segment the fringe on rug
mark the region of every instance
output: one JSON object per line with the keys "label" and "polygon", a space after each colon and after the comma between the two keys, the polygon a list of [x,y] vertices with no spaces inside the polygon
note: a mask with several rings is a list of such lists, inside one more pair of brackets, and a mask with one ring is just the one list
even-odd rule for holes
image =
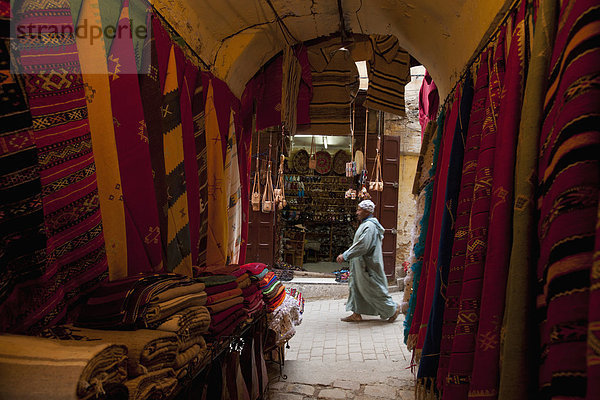
{"label": "fringe on rug", "polygon": [[439,400],[439,395],[436,389],[435,378],[431,377],[426,377],[417,379],[417,382],[415,388],[415,400]]}
{"label": "fringe on rug", "polygon": [[408,337],[406,344],[409,351],[410,351],[414,350],[417,343],[418,335],[416,334],[409,334]]}

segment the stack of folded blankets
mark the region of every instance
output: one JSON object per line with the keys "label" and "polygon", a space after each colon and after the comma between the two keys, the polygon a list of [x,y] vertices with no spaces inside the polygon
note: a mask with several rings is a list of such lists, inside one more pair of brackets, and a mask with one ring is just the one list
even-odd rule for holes
{"label": "stack of folded blankets", "polygon": [[2,334],[0,338],[0,399],[17,399],[36,398],[52,400],[94,398],[127,399],[129,395],[124,383],[127,376],[127,347],[122,345],[85,341],[66,341],[37,337]]}
{"label": "stack of folded blankets", "polygon": [[231,335],[236,329],[248,317],[243,308],[243,293],[239,286],[235,276],[231,275],[210,275],[196,278],[199,281],[205,284],[205,290],[207,294],[206,307],[209,311],[211,320],[208,332],[207,339],[211,341],[215,341],[222,337]]}
{"label": "stack of folded blankets", "polygon": [[283,303],[285,296],[285,288],[272,271],[269,271],[266,265],[261,263],[253,263],[242,265],[240,268],[248,272],[253,280],[258,281],[258,286],[263,295],[263,299],[266,305],[268,312],[272,312]]}
{"label": "stack of folded blankets", "polygon": [[245,271],[250,275],[251,279],[258,283],[259,291],[262,295],[268,311],[267,318],[269,327],[275,334],[275,341],[277,345],[289,340],[295,333],[295,326],[299,325],[302,320],[302,313],[304,302],[301,293],[295,290],[289,294],[273,272],[269,270],[265,264],[259,263],[251,263],[240,266],[241,269]]}
{"label": "stack of folded blankets", "polygon": [[77,319],[75,327],[69,327],[73,333],[72,337],[105,342],[123,343],[129,348],[128,379],[126,383],[131,399],[154,397],[158,398],[167,397],[177,388],[178,378],[182,378],[195,370],[208,355],[204,335],[208,333],[211,322],[211,317],[206,305],[208,298],[203,282],[175,274],[163,274],[132,277],[104,284],[92,293]]}
{"label": "stack of folded blankets", "polygon": [[250,279],[250,275],[245,269],[239,269],[231,274],[236,276],[236,280],[241,290],[242,288],[242,294],[244,299],[243,304],[243,308],[247,315],[251,318],[264,309],[265,305],[263,298],[262,293],[259,289],[257,282]]}

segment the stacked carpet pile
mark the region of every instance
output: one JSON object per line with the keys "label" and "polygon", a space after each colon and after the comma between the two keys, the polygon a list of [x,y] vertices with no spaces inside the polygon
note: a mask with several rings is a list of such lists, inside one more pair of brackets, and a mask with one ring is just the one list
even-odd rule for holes
{"label": "stacked carpet pile", "polygon": [[299,325],[302,320],[302,314],[304,307],[304,300],[301,293],[294,289],[288,293],[285,287],[277,278],[273,272],[269,270],[265,264],[259,263],[251,263],[240,266],[240,268],[246,271],[250,276],[251,280],[255,281],[258,287],[257,293],[261,294],[268,310],[267,319],[269,329],[274,332],[275,340],[275,344],[278,345],[289,340],[295,333],[295,326]]}
{"label": "stacked carpet pile", "polygon": [[239,268],[243,269],[249,273],[252,280],[256,281],[261,292],[268,312],[273,312],[276,308],[282,304],[285,298],[285,288],[276,276],[273,271],[269,271],[266,265],[261,263],[252,263],[243,265]]}
{"label": "stacked carpet pile", "polygon": [[0,399],[19,399],[42,398],[52,400],[99,398],[108,398],[112,399],[127,398],[127,390],[122,386],[127,376],[127,347],[122,345],[107,343],[72,341],[64,341],[37,337],[13,335],[0,335]]}
{"label": "stacked carpet pile", "polygon": [[[99,343],[104,344],[117,343],[127,348],[127,375],[128,379],[154,371],[173,367],[178,353],[178,336],[172,332],[144,329],[129,331],[119,331],[81,328],[67,325],[57,327],[44,331],[45,336],[67,341],[72,340],[84,343]],[[68,332],[67,337],[62,334]]]}
{"label": "stacked carpet pile", "polygon": [[243,308],[247,315],[251,318],[261,311],[265,306],[261,292],[258,287],[257,282],[250,279],[250,274],[244,269],[240,268],[232,274],[237,277],[236,278],[239,287],[242,291],[243,299]]}
{"label": "stacked carpet pile", "polygon": [[202,305],[206,302],[206,296],[203,292],[203,285],[194,280],[178,274],[157,274],[129,277],[119,281],[105,282],[93,291],[78,316],[76,325],[81,327],[103,329],[113,329],[124,330],[144,327],[166,318],[187,307]]}
{"label": "stacked carpet pile", "polygon": [[206,307],[209,311],[211,320],[208,332],[207,339],[212,341],[217,340],[222,337],[231,335],[236,329],[248,316],[243,309],[243,303],[244,299],[235,276],[231,275],[210,275],[196,278],[206,285],[207,298]]}
{"label": "stacked carpet pile", "polygon": [[207,348],[204,335],[208,333],[211,322],[210,311],[206,306],[209,296],[204,282],[174,274],[164,274],[132,277],[119,281],[106,283],[92,293],[82,310],[76,322],[77,327],[69,327],[73,333],[71,339],[76,338],[100,341],[111,341],[124,344],[131,350],[128,365],[129,376],[126,382],[130,399],[155,398],[164,398],[170,396],[176,388],[178,379],[194,373],[207,359]]}

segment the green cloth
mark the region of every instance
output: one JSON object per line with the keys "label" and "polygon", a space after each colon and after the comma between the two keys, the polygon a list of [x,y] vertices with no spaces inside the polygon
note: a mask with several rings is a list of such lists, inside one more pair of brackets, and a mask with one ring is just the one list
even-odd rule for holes
{"label": "green cloth", "polygon": [[384,229],[376,218],[370,217],[362,221],[355,234],[352,246],[342,254],[344,259],[350,261],[349,294],[346,310],[360,314],[373,315],[378,315],[383,319],[387,319],[395,313],[397,305],[392,299],[387,290],[387,281],[384,271],[382,253],[382,242]]}
{"label": "green cloth", "polygon": [[536,263],[538,258],[537,247],[537,233],[535,192],[537,181],[538,143],[542,124],[544,99],[546,88],[548,69],[553,46],[556,22],[557,6],[556,1],[541,1],[539,6],[523,102],[517,148],[515,172],[515,198],[513,220],[513,239],[507,284],[504,319],[502,328],[500,381],[499,398],[506,399],[522,399],[535,397],[537,386],[537,375],[532,371],[537,371],[538,365],[537,355],[538,347],[535,343],[535,339],[538,334],[535,313]]}

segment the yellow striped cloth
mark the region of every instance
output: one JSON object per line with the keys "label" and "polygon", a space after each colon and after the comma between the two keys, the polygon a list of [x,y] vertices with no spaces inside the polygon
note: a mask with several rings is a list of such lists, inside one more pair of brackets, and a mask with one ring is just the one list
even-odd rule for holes
{"label": "yellow striped cloth", "polygon": [[167,218],[167,260],[166,267],[167,271],[192,276],[191,250],[189,224],[187,196],[185,181],[183,141],[179,100],[179,90],[177,76],[177,70],[174,47],[171,47],[163,95],[163,103],[161,109],[163,133],[163,145],[167,190],[168,213]]}
{"label": "yellow striped cloth", "polygon": [[208,203],[208,224],[206,265],[224,265],[226,262],[228,239],[228,223],[227,183],[225,180],[221,138],[214,101],[214,96],[212,81],[209,85],[206,99],[205,112],[205,124],[207,156]]}
{"label": "yellow striped cloth", "polygon": [[[125,216],[122,194],[122,189],[115,138],[105,48],[103,36],[91,41],[87,36],[75,35],[86,93],[88,113],[96,171],[102,221],[109,271],[109,276],[111,280],[127,277],[127,248]],[[101,26],[98,0],[83,0],[80,11],[77,25]]]}
{"label": "yellow striped cloth", "polygon": [[233,110],[231,111],[225,165],[225,175],[228,180],[228,189],[227,193],[228,203],[228,229],[227,264],[238,264],[239,260],[241,241],[242,215],[241,198],[241,188],[237,149],[236,135]]}

